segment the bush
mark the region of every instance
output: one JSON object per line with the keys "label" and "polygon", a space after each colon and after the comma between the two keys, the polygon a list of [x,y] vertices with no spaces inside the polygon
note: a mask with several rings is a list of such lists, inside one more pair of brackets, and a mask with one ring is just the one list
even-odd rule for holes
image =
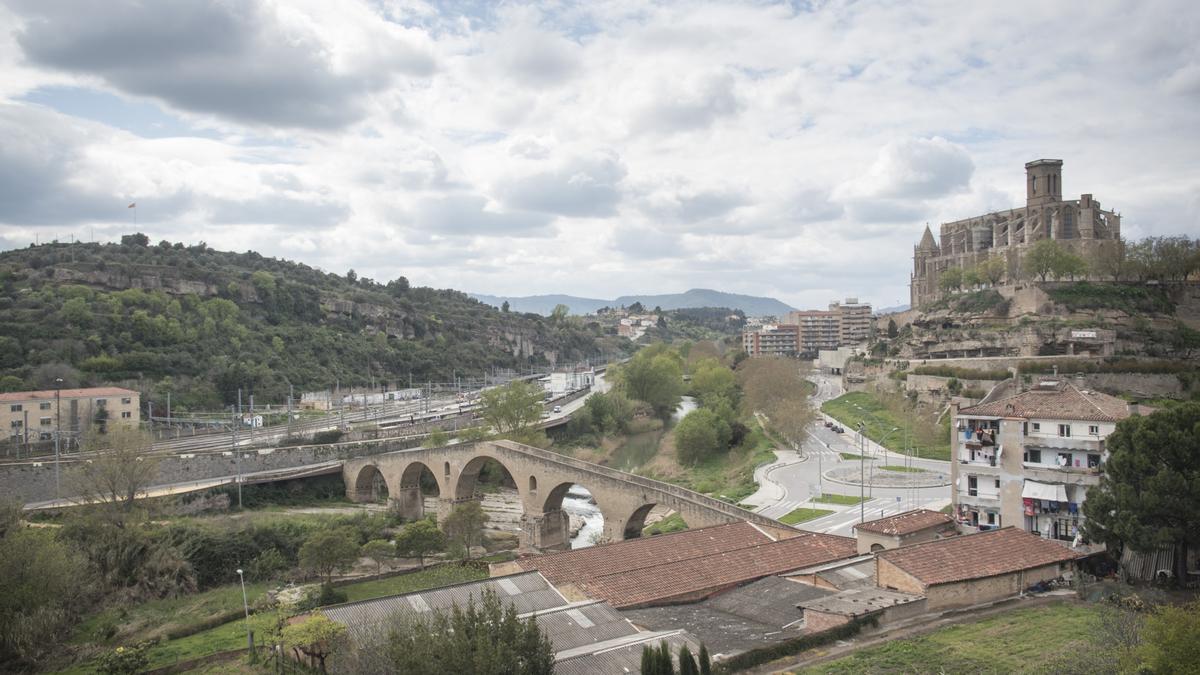
{"label": "bush", "polygon": [[130,647],[121,646],[98,657],[96,664],[96,671],[102,675],[131,675],[143,671],[149,662],[146,643]]}
{"label": "bush", "polygon": [[342,430],[329,430],[317,432],[313,436],[313,444],[329,444],[336,443],[342,438],[343,434]]}
{"label": "bush", "polygon": [[723,661],[714,669],[718,672],[725,673],[739,672],[770,661],[795,654],[836,641],[845,640],[858,634],[865,626],[878,626],[878,616],[874,615],[863,618],[856,618],[843,625],[824,631],[808,634],[768,646],[743,652]]}
{"label": "bush", "polygon": [[965,379],[1001,381],[1009,378],[1010,374],[1007,370],[999,369],[981,370],[963,367],[944,365],[922,365],[913,369],[912,374],[942,377]]}
{"label": "bush", "polygon": [[309,590],[297,605],[297,609],[303,611],[310,611],[322,607],[347,602],[348,597],[344,592],[329,584],[321,584],[320,586]]}

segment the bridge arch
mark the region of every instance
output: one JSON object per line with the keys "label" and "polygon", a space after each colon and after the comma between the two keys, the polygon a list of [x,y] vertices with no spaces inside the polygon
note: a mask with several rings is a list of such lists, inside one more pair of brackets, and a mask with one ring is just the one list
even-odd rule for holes
{"label": "bridge arch", "polygon": [[363,465],[354,478],[352,500],[362,503],[386,500],[390,497],[391,489],[382,471],[377,464],[371,464]]}
{"label": "bridge arch", "polygon": [[443,484],[427,463],[417,460],[407,462],[399,472],[398,483],[390,504],[392,509],[407,521],[419,520],[425,516],[424,500],[426,496],[441,496],[446,492]]}
{"label": "bridge arch", "polygon": [[493,466],[503,470],[502,483],[517,490],[520,497],[524,498],[524,493],[517,480],[518,473],[510,469],[503,461],[491,454],[481,454],[472,458],[463,466],[454,482],[453,491],[449,494],[455,502],[467,501],[478,498],[479,492],[480,475]]}

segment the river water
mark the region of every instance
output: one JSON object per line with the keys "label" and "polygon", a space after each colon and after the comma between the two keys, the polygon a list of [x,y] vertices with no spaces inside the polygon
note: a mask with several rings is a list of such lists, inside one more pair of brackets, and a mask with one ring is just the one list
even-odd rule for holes
{"label": "river water", "polygon": [[570,515],[578,516],[585,523],[576,536],[571,539],[571,548],[575,549],[593,546],[594,539],[603,533],[603,516],[597,506],[593,501],[589,491],[578,485],[573,485],[562,499],[562,509]]}

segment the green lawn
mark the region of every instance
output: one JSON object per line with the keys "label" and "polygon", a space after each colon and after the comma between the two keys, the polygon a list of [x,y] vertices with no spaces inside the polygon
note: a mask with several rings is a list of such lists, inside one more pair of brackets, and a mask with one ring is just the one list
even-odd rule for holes
{"label": "green lawn", "polygon": [[[888,409],[882,400],[873,394],[865,392],[850,392],[822,404],[822,411],[838,420],[849,431],[857,429],[859,422],[866,422],[866,436],[877,442],[883,439],[887,448],[895,452],[904,452],[905,431],[912,423],[912,419],[906,415],[900,415]],[[909,442],[919,457],[944,460],[948,460],[950,456],[950,445],[949,430],[937,437],[941,439],[937,444],[926,447],[915,442],[915,436],[909,428]],[[896,428],[900,431],[890,431]]]}
{"label": "green lawn", "polygon": [[906,473],[916,473],[921,472],[924,470],[919,468],[900,465],[884,465],[878,468],[888,471]]}
{"label": "green lawn", "polygon": [[1098,611],[1095,607],[1070,603],[1015,610],[976,622],[947,627],[919,637],[894,640],[858,651],[849,656],[801,671],[805,673],[898,673],[1023,673],[1044,672],[1050,661],[1088,646],[1098,622]]}
{"label": "green lawn", "polygon": [[842,505],[856,505],[866,500],[858,496],[854,496],[834,494],[823,494],[811,500],[815,503],[822,503]]}
{"label": "green lawn", "polygon": [[865,459],[867,461],[874,461],[876,458],[869,457],[854,453],[842,452],[838,454],[843,460],[854,461],[860,461]]}
{"label": "green lawn", "polygon": [[688,525],[679,513],[674,513],[667,517],[643,529],[643,536],[651,536],[681,531],[688,529]]}
{"label": "green lawn", "polygon": [[782,522],[789,525],[793,525],[809,521],[835,512],[831,510],[808,508],[798,508],[778,519]]}

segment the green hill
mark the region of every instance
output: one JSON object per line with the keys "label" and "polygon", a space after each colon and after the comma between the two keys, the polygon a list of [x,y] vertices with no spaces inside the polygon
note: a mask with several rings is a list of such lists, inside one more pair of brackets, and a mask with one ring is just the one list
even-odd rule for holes
{"label": "green hill", "polygon": [[456,291],[411,287],[403,276],[383,284],[367,279],[326,273],[306,265],[247,253],[220,252],[203,245],[149,244],[142,235],[130,235],[120,244],[51,244],[0,253],[0,388],[7,390],[53,386],[55,377],[64,377],[64,386],[122,383],[161,400],[170,389],[177,409],[214,408],[235,401],[238,387],[265,403],[285,401],[289,382],[298,392],[374,382],[405,386],[409,382],[450,381],[453,376],[479,378],[493,368],[524,369],[615,352],[623,341],[587,327],[528,314],[503,313]]}

